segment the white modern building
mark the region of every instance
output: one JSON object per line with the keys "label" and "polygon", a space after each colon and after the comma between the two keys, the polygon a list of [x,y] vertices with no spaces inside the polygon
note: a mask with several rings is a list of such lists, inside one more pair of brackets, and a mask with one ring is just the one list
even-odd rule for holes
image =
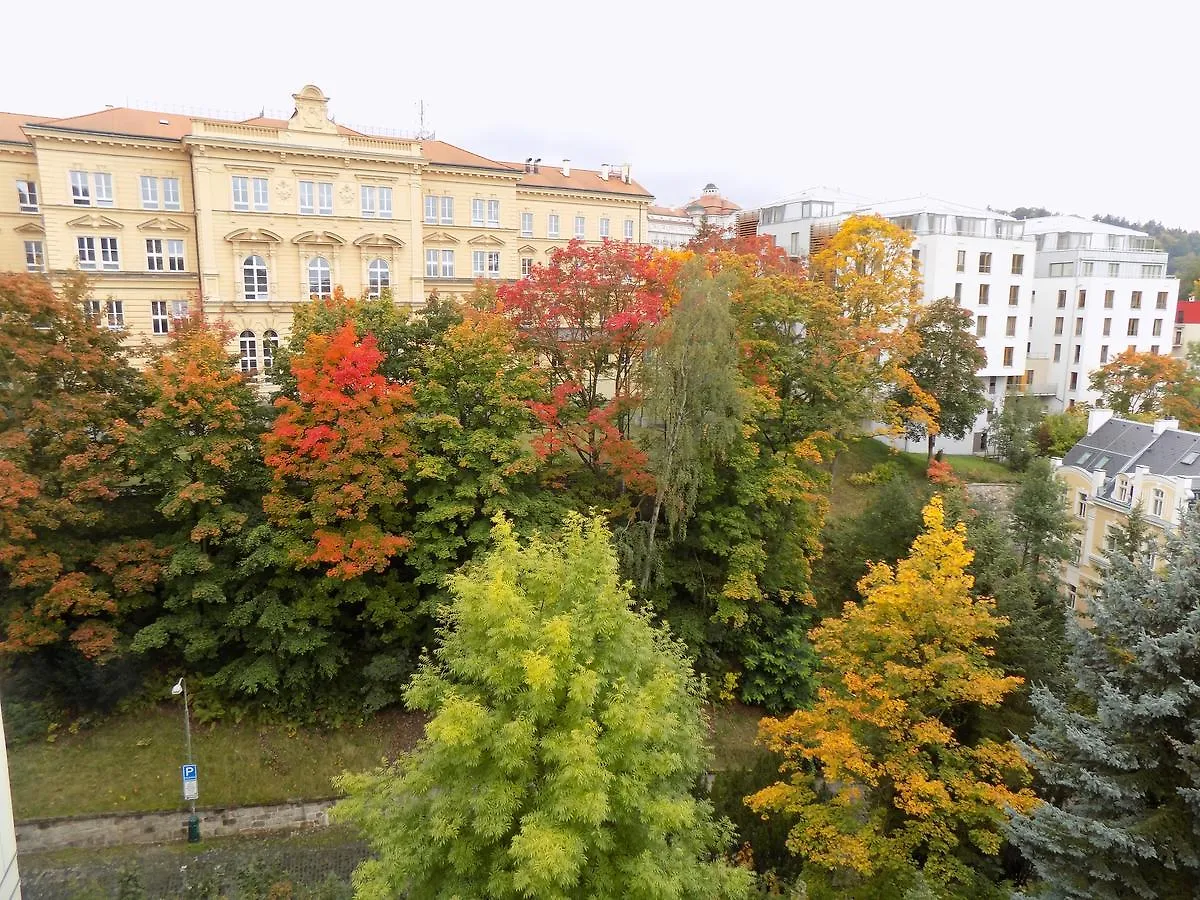
{"label": "white modern building", "polygon": [[760,210],[759,234],[768,234],[792,256],[803,257],[817,250],[845,218],[853,214],[877,214],[908,229],[914,234],[913,254],[920,264],[925,302],[951,296],[971,314],[979,345],[986,355],[986,364],[978,373],[991,404],[963,439],[939,438],[934,446],[949,453],[986,453],[988,422],[1000,409],[1006,395],[1016,391],[1046,389],[1030,384],[1031,374],[1026,365],[1032,304],[1034,241],[1024,233],[1023,222],[1001,213],[925,197],[873,203],[835,189],[815,188]]}
{"label": "white modern building", "polygon": [[1167,255],[1143,232],[1093,221],[1082,217],[1065,215],[1035,218],[1024,221],[1026,234],[1035,237],[1037,249],[1034,277],[1033,323],[1028,366],[1036,383],[1050,383],[1055,391],[1048,403],[1052,412],[1084,403],[1095,405],[1100,396],[1088,386],[1091,373],[1128,349],[1170,355],[1174,341],[1179,279],[1167,276]]}
{"label": "white modern building", "polygon": [[651,205],[648,210],[648,242],[656,249],[677,249],[686,245],[697,234],[697,226],[683,210]]}
{"label": "white modern building", "polygon": [[721,195],[715,184],[709,182],[699,195],[678,208],[651,206],[648,211],[648,243],[658,249],[675,249],[685,246],[697,233],[703,223],[732,234],[737,226],[737,218],[742,209],[738,204]]}

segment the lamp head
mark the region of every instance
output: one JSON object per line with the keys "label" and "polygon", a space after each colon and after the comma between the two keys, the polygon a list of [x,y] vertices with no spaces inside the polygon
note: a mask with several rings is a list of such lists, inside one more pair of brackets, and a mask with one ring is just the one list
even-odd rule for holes
{"label": "lamp head", "polygon": [[183,691],[183,678],[181,677],[177,683],[172,687],[171,691],[172,695],[180,695]]}

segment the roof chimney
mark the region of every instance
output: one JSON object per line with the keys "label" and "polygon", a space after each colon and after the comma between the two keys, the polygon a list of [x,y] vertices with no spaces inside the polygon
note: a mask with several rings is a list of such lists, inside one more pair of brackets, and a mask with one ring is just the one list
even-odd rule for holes
{"label": "roof chimney", "polygon": [[532,170],[533,157],[526,158],[524,169],[526,173],[530,173]]}
{"label": "roof chimney", "polygon": [[631,181],[631,163],[625,163],[621,165],[622,181],[627,184]]}
{"label": "roof chimney", "polygon": [[605,163],[600,166],[600,177],[605,181],[609,180],[611,169],[610,164]]}
{"label": "roof chimney", "polygon": [[1178,430],[1179,426],[1179,420],[1174,418],[1157,419],[1153,425],[1153,434],[1156,436],[1161,435],[1166,430]]}
{"label": "roof chimney", "polygon": [[1113,410],[1105,408],[1093,408],[1088,412],[1087,434],[1092,434],[1110,420],[1113,416]]}
{"label": "roof chimney", "polygon": [[563,159],[562,164],[562,169],[561,169],[563,177],[569,177],[571,173],[570,164],[570,159]]}
{"label": "roof chimney", "polygon": [[540,157],[533,160],[532,169],[532,173],[539,173],[540,167],[541,158]]}

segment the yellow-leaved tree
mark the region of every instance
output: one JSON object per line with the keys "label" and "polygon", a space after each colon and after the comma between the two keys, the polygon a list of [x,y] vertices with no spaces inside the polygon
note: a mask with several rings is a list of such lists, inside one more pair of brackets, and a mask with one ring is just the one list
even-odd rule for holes
{"label": "yellow-leaved tree", "polygon": [[764,817],[775,813],[794,818],[788,848],[803,857],[807,866],[831,875],[852,895],[851,885],[900,884],[919,878],[953,896],[977,879],[971,863],[999,853],[1007,809],[1028,810],[1036,803],[1025,764],[1014,746],[980,736],[975,727],[978,710],[995,707],[1022,682],[989,664],[990,644],[1006,620],[995,615],[992,599],[972,596],[973,579],[966,570],[972,560],[963,525],[947,528],[941,496],[935,496],[924,510],[925,529],[895,568],[879,563],[859,582],[863,603],[848,602],[840,618],[828,620],[811,634],[822,668],[821,686],[815,706],[781,719],[765,718],[760,725],[760,741],[783,757],[783,779],[746,799]]}

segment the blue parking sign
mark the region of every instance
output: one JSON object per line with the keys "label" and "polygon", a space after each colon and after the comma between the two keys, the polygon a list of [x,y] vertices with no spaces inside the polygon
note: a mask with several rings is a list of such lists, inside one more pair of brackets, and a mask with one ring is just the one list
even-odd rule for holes
{"label": "blue parking sign", "polygon": [[182,766],[181,767],[183,780],[197,780],[197,766],[193,764],[187,764]]}

